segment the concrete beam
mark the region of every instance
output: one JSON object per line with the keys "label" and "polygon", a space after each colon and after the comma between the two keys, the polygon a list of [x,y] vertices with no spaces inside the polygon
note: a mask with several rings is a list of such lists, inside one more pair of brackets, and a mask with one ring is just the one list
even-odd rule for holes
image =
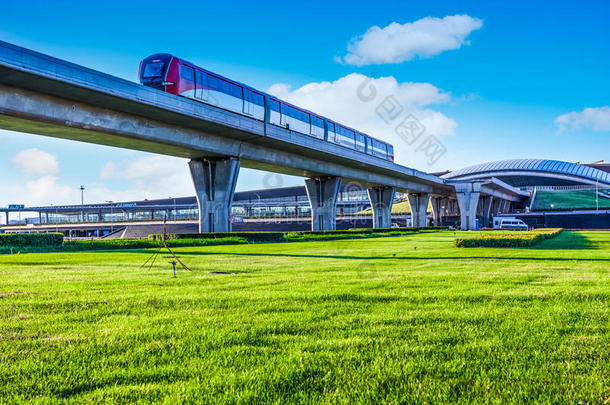
{"label": "concrete beam", "polygon": [[391,212],[395,194],[395,189],[386,187],[378,187],[374,188],[369,188],[367,191],[372,209],[373,213],[373,228],[392,228],[392,223]]}
{"label": "concrete beam", "polygon": [[341,179],[336,177],[320,177],[322,178],[308,179],[305,180],[306,189],[309,200],[312,213],[312,230],[316,231],[323,230],[336,230],[336,205],[341,183]]}
{"label": "concrete beam", "polygon": [[[311,178],[324,177],[337,177],[358,183],[365,187],[382,185],[406,192],[430,192],[436,189],[438,193],[447,193],[452,190],[441,179],[415,170],[352,151],[342,152],[350,154],[350,159],[332,153],[312,152],[307,148],[289,143],[290,139],[297,140],[303,138],[316,143],[316,147],[345,150],[345,148],[277,127],[265,135],[262,122],[244,129],[240,137],[235,136],[236,129],[229,127],[230,123],[244,120],[253,121],[249,118],[226,112],[226,127],[205,125],[201,120],[197,130],[195,123],[189,127],[143,117],[139,115],[102,108],[82,102],[60,98],[24,89],[20,89],[0,84],[0,128],[16,131],[162,154],[198,160],[231,156],[239,158],[243,167]],[[186,102],[193,112],[201,103],[174,96],[179,102]],[[163,116],[163,111],[159,110],[157,116]],[[194,120],[183,116],[183,121]],[[274,134],[280,131],[282,136]]]}
{"label": "concrete beam", "polygon": [[231,232],[231,209],[234,192],[240,168],[240,160],[233,158],[226,159],[204,160],[190,160],[189,166],[196,193],[199,209],[199,228],[200,232]]}
{"label": "concrete beam", "polygon": [[417,227],[427,227],[427,210],[429,202],[430,197],[430,193],[416,193],[418,194],[409,193],[407,196],[411,210],[412,226]]}

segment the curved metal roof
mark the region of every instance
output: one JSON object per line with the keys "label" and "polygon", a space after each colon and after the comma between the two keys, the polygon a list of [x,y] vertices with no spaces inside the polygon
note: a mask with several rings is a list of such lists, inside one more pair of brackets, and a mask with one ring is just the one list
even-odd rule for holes
{"label": "curved metal roof", "polygon": [[[442,176],[443,178],[457,180],[464,178],[469,178],[469,179],[488,176],[492,174],[497,177],[505,172],[508,178],[515,178],[517,174],[522,180],[527,177],[552,177],[552,175],[561,175],[562,178],[567,177],[566,181],[571,181],[575,183],[586,183],[597,182],[610,184],[610,173],[575,163],[554,160],[534,159],[512,159],[485,163],[471,166],[451,172]],[[512,181],[506,181],[510,184]]]}

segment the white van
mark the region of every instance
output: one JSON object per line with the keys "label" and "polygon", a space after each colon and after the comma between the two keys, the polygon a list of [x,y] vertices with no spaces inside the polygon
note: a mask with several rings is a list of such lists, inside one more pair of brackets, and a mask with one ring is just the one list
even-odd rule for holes
{"label": "white van", "polygon": [[528,225],[521,220],[514,217],[497,217],[493,219],[493,229],[503,229],[524,230],[529,230]]}

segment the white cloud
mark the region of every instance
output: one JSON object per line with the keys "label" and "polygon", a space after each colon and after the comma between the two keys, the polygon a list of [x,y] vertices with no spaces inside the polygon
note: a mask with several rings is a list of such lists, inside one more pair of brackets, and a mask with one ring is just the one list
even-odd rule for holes
{"label": "white cloud", "polygon": [[36,206],[52,204],[65,204],[76,203],[80,201],[80,197],[79,190],[59,183],[59,177],[52,175],[48,175],[7,187],[7,196],[11,201],[29,206]]}
{"label": "white cloud", "polygon": [[399,63],[413,59],[418,56],[424,58],[436,55],[448,50],[458,49],[465,44],[469,44],[466,38],[471,32],[482,27],[482,20],[465,15],[455,15],[442,18],[426,17],[416,21],[403,24],[394,22],[383,28],[376,26],[369,28],[364,35],[353,39],[348,46],[348,54],[342,58],[338,58],[339,61],[347,64],[360,66],[375,64]]}
{"label": "white cloud", "polygon": [[100,179],[108,181],[119,180],[126,189],[122,192],[115,192],[113,198],[118,200],[133,195],[131,199],[156,198],[166,198],[170,196],[183,196],[194,195],[194,191],[186,160],[162,155],[151,155],[142,157],[132,161],[115,162],[110,161],[100,170]]}
{"label": "white cloud", "polygon": [[579,112],[575,111],[561,115],[555,119],[555,123],[559,128],[560,132],[571,129],[590,129],[596,131],[610,131],[610,105],[597,108],[586,108]]}
{"label": "white cloud", "polygon": [[[438,104],[451,102],[451,95],[428,83],[399,82],[393,77],[370,78],[361,74],[353,73],[332,82],[313,82],[294,90],[285,84],[275,84],[269,88],[268,92],[280,98],[391,143],[395,146],[395,162],[426,170],[431,169],[425,162],[425,156],[414,153],[419,141],[430,135],[441,137],[455,134],[456,121],[429,107]],[[396,128],[409,114],[419,120],[426,130],[417,141],[410,144],[396,132]],[[388,96],[395,102],[397,116],[384,114],[383,102],[388,102]]]}
{"label": "white cloud", "polygon": [[54,176],[58,174],[59,166],[55,155],[49,153],[36,148],[30,148],[22,151],[16,154],[12,160],[25,174],[32,175]]}

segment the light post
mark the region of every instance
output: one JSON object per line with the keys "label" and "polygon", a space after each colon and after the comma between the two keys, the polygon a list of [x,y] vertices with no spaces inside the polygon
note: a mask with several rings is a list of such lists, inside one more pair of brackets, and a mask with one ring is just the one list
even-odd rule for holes
{"label": "light post", "polygon": [[85,220],[84,215],[85,217],[84,210],[84,192],[85,188],[84,185],[82,185],[80,186],[81,196],[81,221],[84,222]]}

